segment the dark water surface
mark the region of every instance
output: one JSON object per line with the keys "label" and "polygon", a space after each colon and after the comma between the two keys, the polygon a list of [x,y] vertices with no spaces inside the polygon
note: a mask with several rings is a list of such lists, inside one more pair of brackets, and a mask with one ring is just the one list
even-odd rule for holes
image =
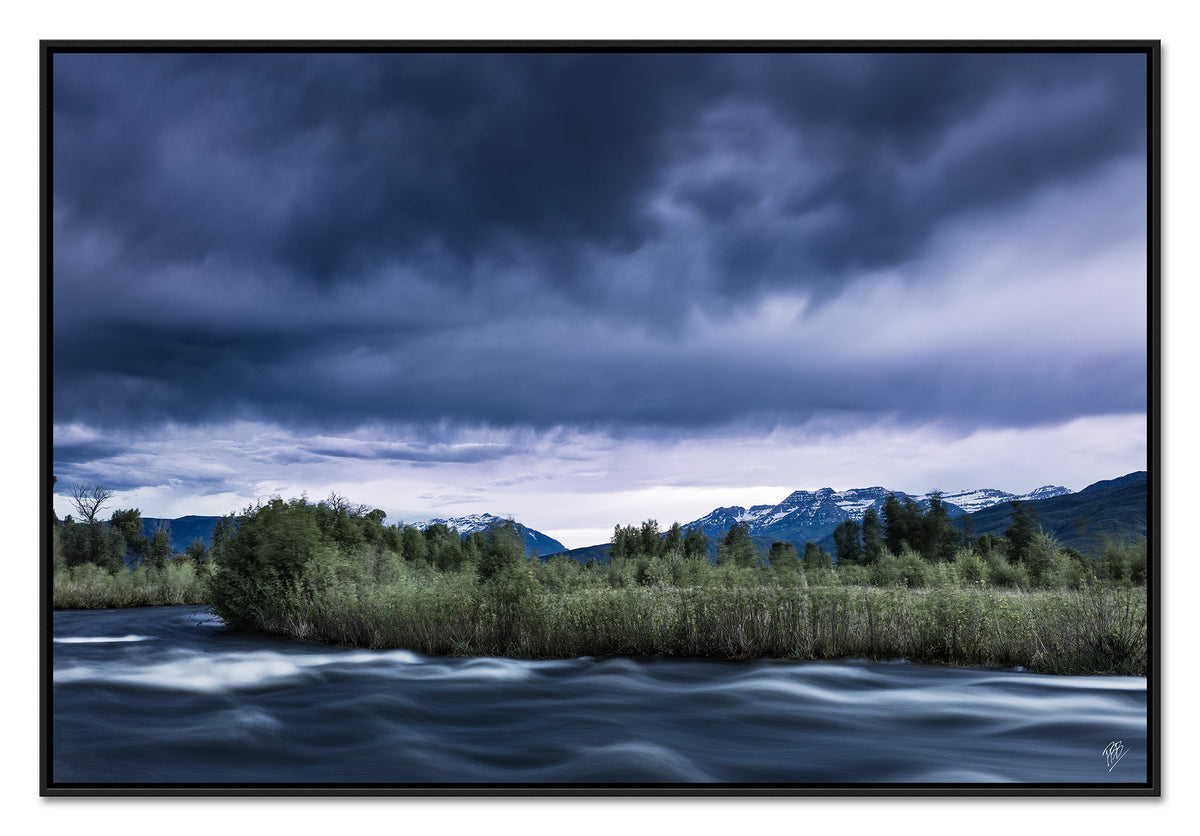
{"label": "dark water surface", "polygon": [[175,607],[53,613],[52,776],[54,783],[206,783],[679,782],[788,783],[1000,782],[1141,783],[1147,780],[1146,680],[1141,678],[1065,677],[877,662],[794,663],[771,661],[740,663],[661,658],[534,661],[426,657],[406,651],[366,651],[232,633],[197,609]]}

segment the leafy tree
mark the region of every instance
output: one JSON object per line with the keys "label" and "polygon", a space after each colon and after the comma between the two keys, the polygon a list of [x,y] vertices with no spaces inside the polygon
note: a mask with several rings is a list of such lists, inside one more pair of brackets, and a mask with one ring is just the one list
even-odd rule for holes
{"label": "leafy tree", "polygon": [[285,573],[297,573],[315,553],[322,540],[322,534],[318,525],[315,507],[302,498],[288,501],[275,497],[259,510],[255,521],[258,532],[258,558],[261,563]]}
{"label": "leafy tree", "polygon": [[832,559],[831,555],[815,543],[807,542],[805,545],[805,552],[803,561],[806,572],[827,571],[832,569]]}
{"label": "leafy tree", "polygon": [[218,520],[214,526],[210,536],[211,544],[210,550],[214,558],[220,551],[227,540],[237,535],[236,518],[232,515],[228,515]]}
{"label": "leafy tree", "polygon": [[684,538],[683,547],[685,559],[703,559],[707,561],[709,554],[709,540],[702,528],[688,528]]}
{"label": "leafy tree", "polygon": [[492,523],[487,529],[485,535],[485,546],[477,566],[477,573],[480,581],[488,581],[503,574],[509,569],[519,565],[525,558],[526,554],[523,534],[512,519]]}
{"label": "leafy tree", "polygon": [[659,552],[661,542],[659,526],[657,520],[649,519],[642,523],[638,533],[638,553],[650,557],[656,556]]}
{"label": "leafy tree", "polygon": [[718,546],[718,559],[721,564],[745,567],[749,567],[755,564],[757,557],[754,545],[750,533],[750,524],[745,521],[739,521],[731,526]]}
{"label": "leafy tree", "polygon": [[95,525],[93,530],[98,530],[100,537],[100,548],[93,561],[100,567],[109,572],[115,573],[125,568],[126,564],[127,547],[124,537],[120,531],[106,527],[98,521]]}
{"label": "leafy tree", "polygon": [[640,547],[640,529],[630,526],[624,526],[616,525],[614,531],[610,555],[613,560],[619,560],[633,558],[638,554]]}
{"label": "leafy tree", "polygon": [[917,549],[923,538],[922,533],[923,522],[920,507],[909,497],[905,497],[902,501],[897,499],[894,494],[889,494],[883,505],[884,537],[885,548],[894,555],[899,555],[907,544]]}
{"label": "leafy tree", "polygon": [[323,538],[333,542],[344,552],[348,553],[366,544],[365,531],[369,506],[352,503],[335,491],[325,500],[317,504],[314,516]]}
{"label": "leafy tree", "polygon": [[1012,524],[1002,535],[1009,545],[1010,560],[1016,562],[1025,560],[1029,549],[1035,536],[1040,529],[1037,511],[1018,500],[1012,500],[1011,505],[1010,517]]}
{"label": "leafy tree", "polygon": [[424,536],[426,543],[426,560],[441,571],[455,571],[460,568],[464,561],[464,554],[461,539],[456,529],[450,528],[440,522],[427,527],[424,531]]}
{"label": "leafy tree", "polygon": [[863,559],[866,564],[874,563],[884,553],[885,545],[880,518],[875,508],[871,506],[864,514],[861,526],[861,532],[863,543]]}
{"label": "leafy tree", "polygon": [[835,552],[838,565],[851,565],[860,563],[863,559],[863,548],[860,536],[860,525],[853,520],[847,519],[836,527],[833,533],[835,545]]}
{"label": "leafy tree", "polygon": [[149,538],[145,536],[143,522],[139,509],[129,509],[125,510],[114,510],[110,518],[109,525],[110,529],[120,533],[129,552],[140,558],[144,558],[150,543]]}
{"label": "leafy tree", "polygon": [[678,522],[674,522],[662,539],[661,548],[662,554],[674,556],[678,557],[683,555],[683,533],[682,528]]}
{"label": "leafy tree", "polygon": [[145,563],[150,566],[163,567],[172,554],[172,539],[169,525],[162,523],[157,525],[150,539],[145,555]]}
{"label": "leafy tree", "polygon": [[798,571],[801,566],[798,550],[793,542],[777,541],[770,546],[768,557],[770,565],[780,571]]}
{"label": "leafy tree", "polygon": [[930,562],[949,562],[953,560],[959,540],[958,532],[950,521],[948,510],[940,492],[935,492],[930,495],[929,505],[923,519],[923,535],[921,539],[920,550],[924,559]]}
{"label": "leafy tree", "polygon": [[204,540],[199,537],[194,537],[184,552],[197,566],[201,566],[208,562],[208,550]]}
{"label": "leafy tree", "polygon": [[413,526],[405,526],[400,535],[403,557],[406,562],[416,564],[421,564],[425,563],[427,551],[426,541],[421,531]]}

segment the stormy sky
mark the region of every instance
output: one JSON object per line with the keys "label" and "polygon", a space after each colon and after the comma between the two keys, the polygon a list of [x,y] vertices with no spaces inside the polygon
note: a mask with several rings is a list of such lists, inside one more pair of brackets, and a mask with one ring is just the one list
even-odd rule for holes
{"label": "stormy sky", "polygon": [[1147,57],[1139,54],[838,53],[332,54],[55,54],[51,75],[53,468],[60,485],[99,481],[117,490],[115,507],[139,507],[145,517],[232,513],[262,497],[340,494],[387,511],[389,523],[480,512],[511,515],[573,547],[606,541],[615,523],[691,521],[719,505],[777,502],[793,490],[881,485],[910,493],[987,486],[1021,493],[1049,483],[1075,488],[1147,467]]}

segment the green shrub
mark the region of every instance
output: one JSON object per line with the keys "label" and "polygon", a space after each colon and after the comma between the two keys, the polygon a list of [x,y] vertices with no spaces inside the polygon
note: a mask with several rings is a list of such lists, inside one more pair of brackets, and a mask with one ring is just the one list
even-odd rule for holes
{"label": "green shrub", "polygon": [[961,582],[968,584],[980,584],[986,582],[988,569],[984,559],[977,554],[973,548],[961,548],[956,553],[954,560],[954,567]]}
{"label": "green shrub", "polygon": [[1027,589],[1030,585],[1029,577],[1024,565],[1020,563],[1012,564],[1003,559],[989,564],[988,569],[988,583],[999,587]]}

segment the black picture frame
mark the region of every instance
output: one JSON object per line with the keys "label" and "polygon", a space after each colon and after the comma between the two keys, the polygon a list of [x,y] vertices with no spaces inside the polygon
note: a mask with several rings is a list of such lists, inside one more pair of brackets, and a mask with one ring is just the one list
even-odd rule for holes
{"label": "black picture frame", "polygon": [[[41,624],[41,742],[40,791],[44,797],[119,796],[470,796],[515,797],[664,796],[749,797],[757,796],[898,797],[1159,797],[1162,793],[1161,756],[1161,567],[1162,563],[1161,404],[1161,93],[1160,42],[1142,40],[1074,41],[399,41],[42,41],[41,45],[41,370]],[[417,51],[452,52],[671,52],[1122,52],[1143,55],[1147,63],[1147,265],[1148,451],[1147,514],[1149,558],[1147,601],[1149,615],[1146,738],[1148,743],[1146,780],[1126,784],[1090,783],[998,785],[989,783],[765,785],[743,784],[413,784],[116,784],[56,782],[53,773],[53,659],[50,555],[53,508],[53,348],[52,313],[54,304],[53,177],[53,62],[56,55],[77,52],[296,52]]]}

